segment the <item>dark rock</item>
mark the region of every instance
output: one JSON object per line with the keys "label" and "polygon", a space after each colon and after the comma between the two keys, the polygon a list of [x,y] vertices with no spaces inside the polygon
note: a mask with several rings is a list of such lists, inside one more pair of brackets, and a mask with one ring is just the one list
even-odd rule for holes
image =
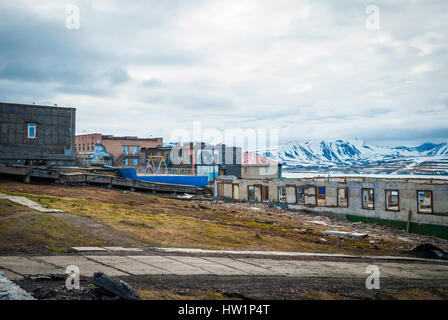
{"label": "dark rock", "polygon": [[114,278],[102,272],[95,272],[94,275],[93,285],[100,287],[106,291],[111,293],[125,300],[141,300],[141,298],[133,287],[123,281],[119,279]]}
{"label": "dark rock", "polygon": [[441,249],[433,245],[428,243],[418,245],[416,248],[407,252],[408,253],[418,257],[432,259],[441,259],[448,260],[448,253],[445,252]]}

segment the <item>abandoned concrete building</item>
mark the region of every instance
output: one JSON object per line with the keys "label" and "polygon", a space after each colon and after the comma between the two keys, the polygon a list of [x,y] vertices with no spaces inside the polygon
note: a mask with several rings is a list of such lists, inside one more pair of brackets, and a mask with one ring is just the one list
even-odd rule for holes
{"label": "abandoned concrete building", "polygon": [[360,177],[303,178],[293,179],[232,179],[218,178],[215,182],[215,197],[223,200],[261,203],[282,206],[292,209],[303,210],[335,216],[357,222],[371,222],[406,229],[412,232],[429,234],[448,239],[448,179],[406,178],[374,178]]}
{"label": "abandoned concrete building", "polygon": [[145,155],[141,151],[142,148],[151,148],[161,146],[163,143],[163,138],[140,138],[132,136],[118,137],[111,135],[105,135],[98,133],[91,134],[77,135],[75,139],[76,151],[76,156],[80,163],[84,165],[90,164],[92,159],[96,160],[99,152],[106,155],[111,158],[106,159],[103,163],[111,166],[122,167],[134,167],[139,171],[146,166]]}
{"label": "abandoned concrete building", "polygon": [[9,103],[0,103],[0,163],[6,164],[27,165],[36,165],[61,166],[74,165],[75,158],[73,150],[75,142],[76,109],[59,107]]}

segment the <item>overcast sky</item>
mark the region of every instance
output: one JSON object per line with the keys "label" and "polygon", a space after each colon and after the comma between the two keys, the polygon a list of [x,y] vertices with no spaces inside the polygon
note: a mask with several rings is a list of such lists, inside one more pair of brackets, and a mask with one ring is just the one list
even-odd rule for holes
{"label": "overcast sky", "polygon": [[[368,1],[340,0],[336,1],[264,0],[155,0],[78,0],[2,0],[0,4],[0,101],[77,107],[77,134],[97,132],[116,135],[161,136],[168,140],[173,130],[181,128],[191,130],[193,121],[203,121],[202,127],[223,130],[233,128],[278,128],[280,141],[358,137],[377,144],[415,144],[426,141],[448,141],[448,0]],[[66,28],[67,5],[77,5],[80,13],[80,29]],[[379,7],[379,29],[366,28],[366,19],[374,17],[365,10],[369,4]]]}

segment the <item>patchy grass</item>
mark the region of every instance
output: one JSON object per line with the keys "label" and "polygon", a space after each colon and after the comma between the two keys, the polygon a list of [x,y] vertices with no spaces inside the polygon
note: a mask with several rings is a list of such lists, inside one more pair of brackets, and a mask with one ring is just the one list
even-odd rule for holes
{"label": "patchy grass", "polygon": [[143,300],[235,300],[235,298],[229,298],[218,292],[212,291],[207,291],[197,290],[193,292],[173,292],[166,290],[161,291],[153,290],[137,290],[139,295],[141,296]]}
{"label": "patchy grass", "polygon": [[448,290],[443,288],[433,288],[427,290],[419,288],[409,288],[411,289],[401,290],[383,289],[382,292],[388,299],[401,300],[442,300],[448,298]]}
{"label": "patchy grass", "polygon": [[325,226],[307,223],[293,217],[266,212],[220,203],[205,202],[201,203],[166,198],[159,195],[128,192],[91,187],[43,186],[29,185],[11,182],[0,182],[0,188],[9,194],[25,196],[45,206],[63,210],[68,213],[89,217],[116,230],[126,232],[141,241],[144,245],[164,247],[175,247],[213,249],[283,251],[360,254],[379,255],[397,255],[397,246],[406,247],[410,245],[401,241],[399,244],[388,241],[379,242],[380,250],[369,249],[369,239],[345,239],[341,247],[337,247],[337,237],[322,234]]}
{"label": "patchy grass", "polygon": [[15,248],[21,249],[44,248],[46,247],[55,252],[65,252],[72,246],[80,246],[101,245],[106,243],[95,238],[95,235],[85,232],[81,229],[73,225],[68,224],[47,213],[37,213],[25,207],[11,203],[7,206],[9,215],[0,215],[0,250],[5,251]]}

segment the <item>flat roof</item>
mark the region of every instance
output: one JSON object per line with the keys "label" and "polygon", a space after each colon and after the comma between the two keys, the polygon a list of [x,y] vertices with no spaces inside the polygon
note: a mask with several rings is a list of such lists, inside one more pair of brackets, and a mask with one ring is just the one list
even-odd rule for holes
{"label": "flat roof", "polygon": [[76,110],[76,108],[72,107],[68,107],[50,106],[45,105],[29,104],[12,103],[6,102],[0,102],[0,106],[3,105],[17,106],[24,107],[31,107],[46,108],[57,109]]}

